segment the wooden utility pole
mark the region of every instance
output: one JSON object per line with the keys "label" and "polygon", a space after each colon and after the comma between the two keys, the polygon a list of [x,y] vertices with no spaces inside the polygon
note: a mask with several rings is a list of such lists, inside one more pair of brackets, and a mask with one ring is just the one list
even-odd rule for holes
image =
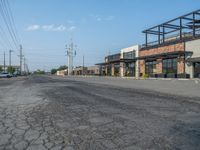
{"label": "wooden utility pole", "polygon": [[14,52],[13,50],[9,50],[9,67],[11,67],[11,53]]}

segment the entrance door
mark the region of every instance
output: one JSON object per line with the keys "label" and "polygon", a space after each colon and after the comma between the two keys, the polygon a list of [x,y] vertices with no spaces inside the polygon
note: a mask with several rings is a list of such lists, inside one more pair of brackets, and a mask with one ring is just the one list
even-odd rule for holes
{"label": "entrance door", "polygon": [[200,78],[200,62],[196,62],[195,64],[194,62],[194,77],[196,78]]}
{"label": "entrance door", "polygon": [[126,67],[125,76],[128,76],[135,77],[135,68],[136,70],[135,66],[135,62],[131,62],[133,63],[126,63]]}

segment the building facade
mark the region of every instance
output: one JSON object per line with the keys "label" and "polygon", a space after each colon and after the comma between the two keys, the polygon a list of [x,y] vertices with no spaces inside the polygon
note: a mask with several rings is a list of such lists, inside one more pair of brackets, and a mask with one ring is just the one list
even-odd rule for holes
{"label": "building facade", "polygon": [[68,70],[66,69],[64,70],[60,70],[56,72],[56,75],[59,76],[63,76],[67,75]]}
{"label": "building facade", "polygon": [[185,44],[185,46],[186,50],[191,51],[192,51],[192,55],[187,56],[186,61],[186,73],[191,75],[189,76],[192,78],[200,78],[200,39],[195,39],[197,40],[187,41]]}
{"label": "building facade", "polygon": [[100,67],[98,66],[91,66],[87,67],[87,75],[91,75],[98,76],[100,75]]}
{"label": "building facade", "polygon": [[[2,67],[3,72],[7,72],[7,71],[10,66],[7,65],[3,66],[5,65],[0,65],[1,69]],[[14,68],[16,73],[19,73],[20,71],[20,66],[13,65],[10,67]]]}
{"label": "building facade", "polygon": [[128,77],[138,77],[139,75],[139,63],[138,59],[140,46],[138,45],[134,45],[136,46],[133,46],[126,48],[120,50],[120,53],[115,54],[105,57],[105,61],[106,62],[97,64],[98,66],[99,64],[100,68],[101,75],[110,76],[118,76],[123,77],[127,76]]}
{"label": "building facade", "polygon": [[[143,31],[146,35],[145,42],[142,47],[139,53],[139,62],[140,76],[152,77],[171,78],[188,78],[199,77],[200,73],[200,31],[200,20],[194,19],[200,16],[200,10],[199,10],[174,19]],[[149,41],[149,35],[152,39],[152,35],[155,37],[156,41]]]}
{"label": "building facade", "polygon": [[139,55],[140,45],[134,45],[136,46],[132,46],[127,48],[121,49],[120,70],[120,76],[123,77],[125,76],[130,77],[139,77],[139,63],[138,59]]}

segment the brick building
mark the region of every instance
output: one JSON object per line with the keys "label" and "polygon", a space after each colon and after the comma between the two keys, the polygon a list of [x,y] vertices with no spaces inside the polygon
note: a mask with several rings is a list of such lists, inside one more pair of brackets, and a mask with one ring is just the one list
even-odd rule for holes
{"label": "brick building", "polygon": [[96,64],[100,66],[100,71],[101,75],[114,76],[124,76],[141,77],[166,78],[200,78],[200,9],[166,22],[143,31],[145,35],[145,43],[141,46],[138,45],[122,49],[120,53],[107,56],[104,63]]}
{"label": "brick building", "polygon": [[[198,77],[200,74],[199,70],[200,54],[199,49],[200,51],[200,39],[199,41],[200,35],[200,10],[199,10],[174,19],[143,31],[146,36],[146,42],[142,47],[139,53],[139,62],[140,76],[161,77],[175,78],[177,77],[181,78]],[[149,41],[149,35],[152,39],[152,35],[155,37],[156,41]]]}
{"label": "brick building", "polygon": [[135,45],[135,46],[128,47],[123,49],[121,49],[121,52],[116,54],[110,55],[106,57],[105,56],[105,61],[106,62],[97,64],[98,66],[99,64],[100,68],[101,75],[112,76],[118,76],[122,77],[126,76],[133,77],[138,77],[139,75],[139,63],[138,58],[140,46],[139,45]]}
{"label": "brick building", "polygon": [[99,76],[100,74],[100,67],[98,66],[91,66],[87,67],[87,75],[92,75]]}

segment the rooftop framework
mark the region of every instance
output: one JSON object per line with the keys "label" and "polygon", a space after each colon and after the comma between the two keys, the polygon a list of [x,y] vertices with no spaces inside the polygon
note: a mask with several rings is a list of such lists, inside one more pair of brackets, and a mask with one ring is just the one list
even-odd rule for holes
{"label": "rooftop framework", "polygon": [[[187,14],[171,20],[156,26],[155,26],[143,31],[144,34],[145,32],[145,44],[142,46],[145,47],[152,46],[152,44],[157,44],[159,45],[168,41],[169,39],[167,36],[171,34],[179,32],[176,35],[177,38],[178,36],[178,40],[183,40],[186,36],[189,37],[196,37],[197,35],[197,31],[199,31],[200,27],[200,9],[198,10],[197,10]],[[149,41],[149,36],[152,35],[156,36],[157,40],[158,41],[150,42]],[[199,34],[198,35],[199,37]]]}

